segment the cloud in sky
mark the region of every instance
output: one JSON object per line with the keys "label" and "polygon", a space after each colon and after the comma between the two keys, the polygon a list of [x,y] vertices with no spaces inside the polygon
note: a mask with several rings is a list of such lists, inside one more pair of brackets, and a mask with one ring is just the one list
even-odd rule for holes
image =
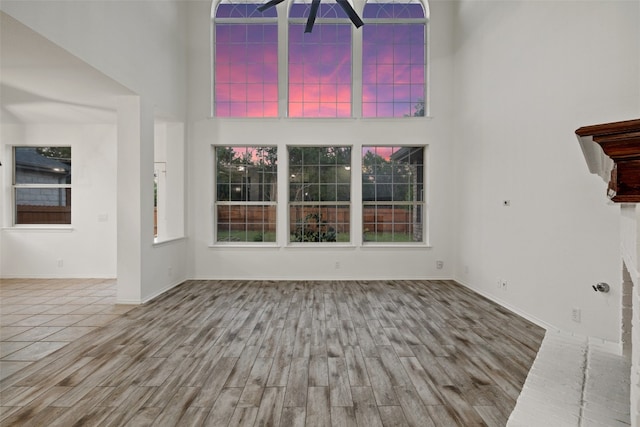
{"label": "cloud in sky", "polygon": [[315,25],[312,33],[304,33],[304,24],[289,24],[289,117],[351,117],[351,28],[349,24],[333,24],[327,23]]}
{"label": "cloud in sky", "polygon": [[278,117],[278,91],[277,24],[216,24],[215,81],[215,92],[216,114],[221,117]]}

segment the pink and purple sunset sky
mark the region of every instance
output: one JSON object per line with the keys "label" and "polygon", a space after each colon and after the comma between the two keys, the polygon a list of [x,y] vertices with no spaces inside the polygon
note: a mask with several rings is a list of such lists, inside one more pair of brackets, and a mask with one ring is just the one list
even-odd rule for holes
{"label": "pink and purple sunset sky", "polygon": [[[358,30],[363,32],[362,117],[399,117],[413,115],[416,106],[424,101],[425,77],[425,54],[424,23],[385,24],[367,23],[367,18],[387,17],[424,18],[422,6],[418,4],[385,4],[373,3],[366,6],[364,12],[365,26]],[[277,23],[217,23],[216,28],[215,87],[216,115],[220,117],[278,117],[278,88]],[[350,117],[352,89],[351,24],[325,22],[315,24],[312,33],[304,33],[304,24],[289,23],[288,100],[288,117]],[[322,5],[317,17],[340,16],[341,10],[330,3],[324,10]],[[306,4],[293,4],[290,17],[307,17]],[[234,16],[231,8],[223,9],[218,8],[217,17]],[[252,10],[248,6],[240,15],[252,16]]]}

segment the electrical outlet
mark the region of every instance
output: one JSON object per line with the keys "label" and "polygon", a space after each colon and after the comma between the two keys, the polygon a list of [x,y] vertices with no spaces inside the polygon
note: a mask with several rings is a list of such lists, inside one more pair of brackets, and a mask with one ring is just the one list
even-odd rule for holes
{"label": "electrical outlet", "polygon": [[443,269],[444,263],[443,261],[439,260],[437,261],[436,262],[436,268],[440,270],[441,269]]}
{"label": "electrical outlet", "polygon": [[581,309],[579,308],[573,308],[572,311],[572,320],[577,323],[581,323]]}
{"label": "electrical outlet", "polygon": [[335,264],[335,269],[338,270],[341,268],[341,265],[339,261],[336,261]]}
{"label": "electrical outlet", "polygon": [[58,268],[62,268],[64,264],[64,263],[63,259],[58,259],[57,262],[57,266]]}

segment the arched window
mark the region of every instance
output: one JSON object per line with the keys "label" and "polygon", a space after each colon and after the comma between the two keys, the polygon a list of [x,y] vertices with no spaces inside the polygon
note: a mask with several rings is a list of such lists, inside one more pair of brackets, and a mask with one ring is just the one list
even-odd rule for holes
{"label": "arched window", "polygon": [[425,116],[426,77],[426,24],[428,15],[423,4],[418,0],[369,0],[364,8],[362,82],[362,117],[390,117]]}
{"label": "arched window", "polygon": [[289,92],[288,113],[289,117],[351,117],[351,22],[343,10],[337,3],[325,0],[320,5],[312,32],[304,33],[311,2],[294,2],[291,7],[289,18],[289,56],[288,60],[289,74]]}
{"label": "arched window", "polygon": [[277,16],[275,7],[260,13],[256,10],[262,3],[249,3],[224,0],[218,4],[215,12],[214,23],[215,60],[214,61],[215,115],[219,117],[278,117],[278,55]]}

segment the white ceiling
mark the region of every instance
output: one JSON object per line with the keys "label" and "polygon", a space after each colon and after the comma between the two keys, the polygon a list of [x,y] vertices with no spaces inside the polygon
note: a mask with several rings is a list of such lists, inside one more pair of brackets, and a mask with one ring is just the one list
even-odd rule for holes
{"label": "white ceiling", "polygon": [[116,95],[132,94],[129,90],[98,71],[60,47],[41,36],[5,13],[0,12],[0,123],[116,123]]}

